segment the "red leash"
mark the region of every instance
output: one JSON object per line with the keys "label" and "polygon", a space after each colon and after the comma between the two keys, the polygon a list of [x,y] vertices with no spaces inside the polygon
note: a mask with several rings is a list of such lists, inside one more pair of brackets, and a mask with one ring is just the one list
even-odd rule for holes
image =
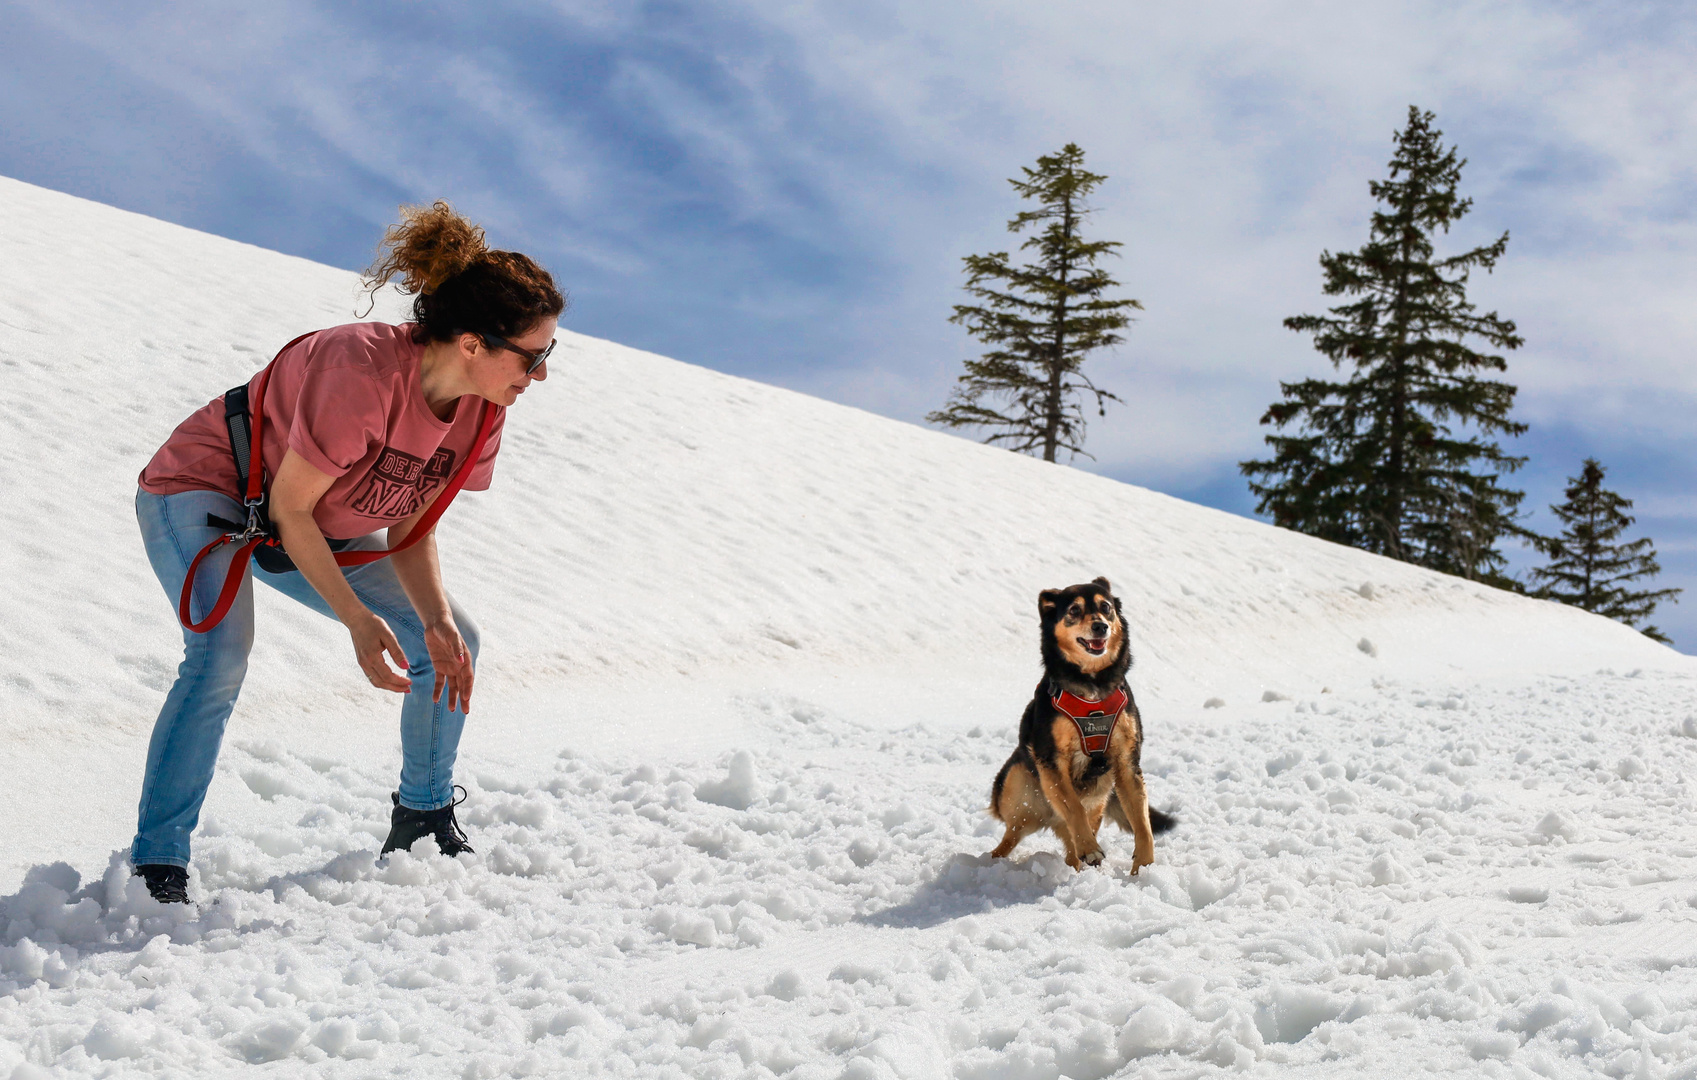
{"label": "red leash", "polygon": [[[251,402],[252,422],[249,450],[250,455],[244,503],[249,513],[244,531],[227,533],[203,548],[191,562],[179,601],[179,622],[193,633],[206,633],[222,621],[233,603],[254,550],[260,545],[281,546],[281,541],[263,514],[264,499],[262,447],[263,399],[273,367],[284,352],[311,334],[302,335],[285,345],[260,376]],[[441,495],[399,545],[382,551],[356,551],[332,553],[338,566],[346,567],[372,563],[409,548],[427,535],[467,480],[481,454],[493,425],[495,413],[485,400],[476,437],[470,451]],[[198,623],[192,622],[190,606],[196,570],[205,557],[223,545],[239,543],[215,605],[209,615]]]}

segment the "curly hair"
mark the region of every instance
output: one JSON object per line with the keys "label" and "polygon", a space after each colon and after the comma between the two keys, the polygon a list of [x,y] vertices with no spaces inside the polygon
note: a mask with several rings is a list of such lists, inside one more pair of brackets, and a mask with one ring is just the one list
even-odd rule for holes
{"label": "curly hair", "polygon": [[548,272],[522,253],[488,249],[483,229],[455,212],[445,201],[437,200],[432,206],[401,206],[401,223],[387,229],[378,250],[378,258],[364,276],[371,293],[398,277],[401,290],[412,295],[413,336],[418,342],[451,340],[454,334],[469,331],[509,338],[521,335],[543,319],[558,317],[568,302]]}

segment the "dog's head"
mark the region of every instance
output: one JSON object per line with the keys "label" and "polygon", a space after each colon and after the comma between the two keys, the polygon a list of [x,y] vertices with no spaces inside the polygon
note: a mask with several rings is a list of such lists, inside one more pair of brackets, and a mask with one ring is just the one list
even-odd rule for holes
{"label": "dog's head", "polygon": [[1113,595],[1109,581],[1103,576],[1090,582],[1062,589],[1042,591],[1039,597],[1043,656],[1046,668],[1053,671],[1071,668],[1088,677],[1123,674],[1131,661],[1120,600]]}

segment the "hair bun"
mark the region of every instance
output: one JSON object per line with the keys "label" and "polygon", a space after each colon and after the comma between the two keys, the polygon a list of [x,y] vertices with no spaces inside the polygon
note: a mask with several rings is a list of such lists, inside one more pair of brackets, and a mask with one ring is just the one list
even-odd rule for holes
{"label": "hair bun", "polygon": [[366,273],[369,287],[374,291],[398,276],[405,292],[421,296],[433,294],[445,281],[469,268],[489,251],[483,229],[455,212],[445,200],[437,200],[430,206],[401,206],[401,224],[388,228],[379,246],[378,259]]}
{"label": "hair bun", "polygon": [[463,331],[491,334],[510,339],[562,313],[567,302],[549,273],[528,257],[516,252],[489,250],[483,229],[456,213],[445,201],[438,200],[430,206],[401,206],[401,223],[388,228],[378,250],[378,259],[365,274],[373,305],[376,291],[398,277],[403,291],[412,294],[413,339],[418,342],[447,341]]}

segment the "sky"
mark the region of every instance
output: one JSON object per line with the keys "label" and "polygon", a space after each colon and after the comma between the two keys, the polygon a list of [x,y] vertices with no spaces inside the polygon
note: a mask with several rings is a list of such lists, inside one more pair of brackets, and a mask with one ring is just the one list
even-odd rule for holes
{"label": "sky", "polygon": [[[1687,652],[1697,646],[1697,366],[1697,225],[1696,9],[1677,3],[1452,2],[1265,4],[800,2],[223,4],[0,0],[9,61],[0,70],[0,174],[353,270],[365,266],[398,204],[445,198],[487,227],[493,242],[540,258],[571,293],[568,328],[917,423],[943,403],[975,343],[946,319],[962,294],[961,257],[1011,246],[1005,223],[1023,208],[1006,179],[1072,140],[1104,175],[1090,229],[1124,245],[1110,270],[1144,310],[1119,347],[1090,361],[1091,377],[1126,400],[1090,425],[1083,468],[1247,515],[1254,507],[1236,464],[1262,452],[1260,417],[1284,380],[1326,374],[1328,364],[1283,319],[1324,310],[1318,255],[1365,242],[1371,196],[1410,104],[1429,110],[1468,163],[1461,184],[1475,208],[1439,245],[1447,253],[1511,234],[1506,258],[1470,288],[1473,302],[1516,322],[1527,343],[1508,357],[1528,465],[1516,478],[1538,529],[1585,456],[1599,457],[1660,551],[1664,583],[1693,591],[1655,619]],[[1517,567],[1539,561],[1511,547]]]}

